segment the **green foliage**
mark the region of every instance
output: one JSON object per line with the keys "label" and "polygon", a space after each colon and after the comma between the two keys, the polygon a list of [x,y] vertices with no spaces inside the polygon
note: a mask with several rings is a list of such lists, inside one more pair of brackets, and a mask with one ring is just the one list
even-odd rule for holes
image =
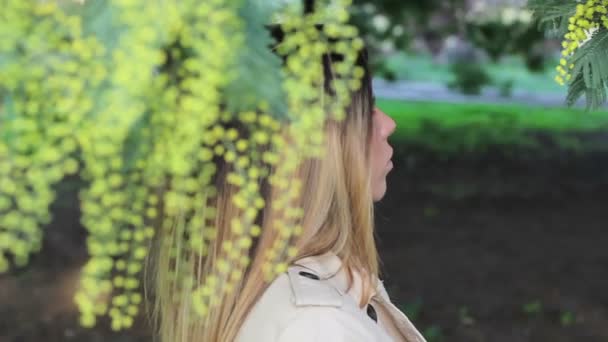
{"label": "green foliage", "polygon": [[509,79],[498,83],[499,93],[502,97],[511,97],[512,95],[514,83],[513,79]]}
{"label": "green foliage", "polygon": [[[235,283],[247,265],[251,238],[261,234],[252,222],[264,205],[258,187],[262,175],[271,175],[270,187],[281,190],[277,200],[291,216],[282,223],[281,236],[265,263],[271,273],[280,271],[290,249],[289,238],[298,233],[294,223],[299,211],[290,205],[298,191],[285,191],[288,173],[293,172],[302,158],[318,156],[323,150],[322,127],[327,113],[342,119],[350,93],[360,86],[361,69],[353,67],[357,51],[363,45],[354,28],[346,24],[349,12],[342,1],[304,17],[290,6],[272,6],[262,1],[207,1],[149,2],[141,0],[88,0],[84,2],[11,0],[3,2],[0,18],[0,273],[26,264],[30,255],[41,248],[43,226],[50,221],[49,207],[54,198],[54,186],[67,175],[79,174],[87,185],[79,194],[83,225],[88,229],[87,246],[91,258],[84,267],[75,301],[81,312],[81,325],[92,327],[99,316],[110,315],[112,328],[118,330],[130,327],[143,299],[140,292],[142,271],[153,237],[161,237],[160,246],[168,254],[167,285],[172,300],[179,299],[179,290],[188,288],[195,293],[191,306],[200,314]],[[184,256],[194,253],[203,260],[218,233],[214,223],[218,211],[207,201],[218,194],[211,181],[217,171],[215,160],[222,160],[233,170],[225,176],[236,192],[230,199],[239,212],[231,227],[235,240],[226,240],[201,283],[194,283],[192,269],[184,269]],[[344,61],[336,63],[335,100],[322,102],[322,72],[319,63],[322,54],[332,50],[344,54]],[[281,25],[286,35],[276,54],[269,50],[272,41],[264,26],[277,13],[284,19]],[[285,127],[292,128],[286,136],[278,131]],[[318,23],[326,24],[326,30],[317,30]],[[243,126],[242,133],[229,125]],[[265,154],[257,154],[263,145]]]}
{"label": "green foliage", "polygon": [[403,311],[411,320],[416,321],[419,319],[422,313],[423,309],[423,303],[424,305],[422,298],[417,298],[413,301],[409,302],[401,307]]}
{"label": "green foliage", "polygon": [[465,94],[469,94],[473,95],[480,94],[483,86],[490,84],[492,80],[484,68],[480,64],[463,61],[452,64],[450,68],[452,73],[454,74],[454,79],[448,85],[450,88],[455,89]]}
{"label": "green foliage", "polygon": [[571,62],[575,65],[571,73],[577,76],[570,85],[567,99],[567,103],[571,105],[575,103],[581,96],[585,95],[588,108],[597,108],[606,102],[606,83],[608,80],[608,30],[600,30],[595,33],[590,41],[578,49],[571,58]]}
{"label": "green foliage", "polygon": [[575,314],[569,311],[565,311],[561,313],[560,318],[560,324],[565,327],[567,327],[571,326],[575,323],[576,319],[576,318]]}
{"label": "green foliage", "polygon": [[583,95],[586,99],[587,109],[596,109],[605,104],[607,99],[606,88],[607,73],[608,69],[606,56],[608,27],[608,17],[606,17],[608,1],[602,0],[581,2],[552,0],[548,1],[540,0],[531,0],[528,5],[535,13],[540,22],[541,26],[553,34],[564,38],[563,46],[564,48],[562,60],[557,68],[559,74],[556,78],[557,82],[563,84],[567,82],[568,86],[567,104],[572,105]]}
{"label": "green foliage", "polygon": [[525,304],[522,306],[522,310],[526,315],[531,316],[536,316],[540,315],[543,311],[543,306],[541,301],[539,300],[535,300]]}
{"label": "green foliage", "polygon": [[[402,36],[393,36],[390,34],[396,26],[400,26],[406,23],[411,23],[420,26],[423,30],[431,15],[444,8],[454,8],[464,6],[464,0],[438,0],[416,1],[384,0],[371,2],[367,0],[355,0],[354,2],[352,19],[354,24],[361,29],[363,35],[371,37],[375,40],[381,40],[388,39],[394,41],[397,48],[404,48],[411,38],[408,32],[404,32]],[[387,30],[383,32],[378,32],[371,24],[372,20],[372,16],[376,14],[386,16],[389,22]],[[373,9],[370,11],[364,10],[367,8]]]}
{"label": "green foliage", "polygon": [[[351,10],[352,22],[360,31],[362,35],[366,40],[367,45],[372,52],[371,56],[382,55],[381,51],[389,50],[404,51],[408,49],[410,43],[414,37],[423,35],[444,37],[456,31],[458,27],[457,18],[447,20],[448,25],[439,29],[429,27],[428,23],[432,16],[443,11],[443,13],[456,13],[458,9],[463,9],[466,1],[460,0],[438,0],[416,1],[386,0],[377,1],[355,0]],[[384,59],[372,58],[371,63],[376,74],[386,79],[391,80],[395,78],[395,73],[388,68]],[[385,18],[387,22],[386,28],[379,28],[374,25],[374,19],[377,16]]]}
{"label": "green foliage", "polygon": [[[461,0],[451,0],[445,1],[439,0],[417,1],[410,1],[406,2],[398,0],[381,0],[373,2],[380,12],[389,15],[394,18],[400,18],[407,17],[417,21],[417,22],[422,23],[433,13],[444,6],[456,6],[465,3]],[[362,6],[367,4],[370,2],[363,0],[355,0],[354,3],[357,6]]]}
{"label": "green foliage", "polygon": [[508,54],[520,54],[524,56],[528,67],[534,71],[539,71],[543,66],[543,59],[536,50],[535,46],[544,41],[545,37],[541,30],[538,29],[536,23],[532,21],[531,15],[529,10],[511,5],[498,5],[498,6],[487,8],[477,13],[468,13],[465,26],[468,39],[474,44],[486,51],[493,61],[497,61],[502,57]]}
{"label": "green foliage", "polygon": [[551,35],[561,38],[568,30],[568,18],[572,17],[575,13],[578,2],[573,1],[553,0],[528,0],[528,8],[535,12],[535,15],[538,20],[539,27],[548,30]]}
{"label": "green foliage", "polygon": [[445,336],[443,332],[443,330],[440,326],[435,324],[425,328],[423,334],[428,341],[431,342],[440,342],[445,341]]}
{"label": "green foliage", "polygon": [[[415,322],[420,320],[424,310],[424,302],[422,298],[419,297],[414,300],[403,305],[400,305],[400,308],[405,314],[409,319]],[[438,324],[433,324],[426,327],[422,330],[422,335],[430,342],[439,342],[444,341],[444,336],[442,328]]]}
{"label": "green foliage", "polygon": [[[263,27],[270,22],[272,13],[276,10],[272,2],[260,1],[246,1],[239,12],[245,26],[244,43],[237,52],[237,56],[231,71],[240,77],[235,77],[226,88],[227,108],[230,112],[255,107],[257,99],[267,99],[271,108],[271,112],[277,115],[286,115],[287,107],[285,96],[282,86],[283,79],[280,70],[281,62],[280,57],[267,48],[273,44],[269,31]],[[243,97],[244,93],[248,97]]]}

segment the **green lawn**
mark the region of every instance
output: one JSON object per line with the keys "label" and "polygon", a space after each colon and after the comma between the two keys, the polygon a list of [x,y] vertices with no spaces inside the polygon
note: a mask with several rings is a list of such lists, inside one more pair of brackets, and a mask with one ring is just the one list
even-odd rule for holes
{"label": "green lawn", "polygon": [[397,129],[391,140],[398,145],[416,146],[442,153],[478,152],[487,150],[488,147],[513,147],[538,148],[549,143],[563,148],[577,150],[598,147],[597,139],[589,140],[582,136],[597,133],[608,132],[608,112],[587,112],[577,109],[532,107],[513,105],[432,103],[428,102],[408,102],[395,100],[379,99],[377,105],[397,122]]}

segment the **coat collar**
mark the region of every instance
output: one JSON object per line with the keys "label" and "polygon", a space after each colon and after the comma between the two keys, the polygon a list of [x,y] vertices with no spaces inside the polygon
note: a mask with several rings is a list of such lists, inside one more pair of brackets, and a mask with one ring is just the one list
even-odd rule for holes
{"label": "coat collar", "polygon": [[337,255],[332,252],[327,252],[327,253],[320,255],[311,256],[300,259],[295,262],[295,264],[306,268],[312,271],[318,276],[323,279],[330,278],[339,271],[342,264],[341,260]]}
{"label": "coat collar", "polygon": [[[351,289],[347,292],[347,272],[343,269],[341,269],[342,263],[339,257],[331,251],[325,254],[303,258],[295,262],[295,264],[308,270],[318,276],[321,280],[325,280],[331,283],[336,290],[342,295],[347,293],[353,296],[357,301],[361,296],[361,279],[358,273],[354,272],[354,281]],[[405,315],[392,303],[389,297],[382,281],[378,279],[376,291],[368,300],[367,303],[373,302],[387,309],[391,319],[394,323],[396,328],[405,341],[412,342],[425,342],[424,338]]]}
{"label": "coat collar", "polygon": [[[345,269],[341,269],[342,265],[341,259],[334,252],[328,252],[324,254],[302,258],[294,263],[309,270],[321,278],[329,282],[343,295],[347,293],[351,295],[358,301],[362,294],[362,280],[360,274],[356,272],[352,272],[354,277],[352,287],[348,291],[348,277]],[[378,280],[378,287],[373,295],[377,294],[381,294],[383,289],[382,282]],[[367,301],[369,304],[371,297]]]}

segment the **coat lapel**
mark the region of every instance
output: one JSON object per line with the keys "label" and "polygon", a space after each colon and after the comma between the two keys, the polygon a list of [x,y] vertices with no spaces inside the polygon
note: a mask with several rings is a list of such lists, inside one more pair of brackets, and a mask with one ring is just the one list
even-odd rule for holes
{"label": "coat lapel", "polygon": [[[326,279],[332,283],[336,290],[342,294],[346,294],[347,280],[345,272],[339,270],[342,264],[340,258],[336,255],[332,253],[327,253],[322,255],[304,258],[299,260],[294,263],[312,271],[322,279]],[[404,313],[399,310],[391,301],[382,281],[378,279],[378,284],[376,292],[370,301],[376,305],[381,306],[388,315],[394,326],[405,342],[427,342],[424,338],[414,326]],[[354,286],[349,292],[356,298],[360,295],[360,287],[356,280]]]}
{"label": "coat lapel", "polygon": [[378,284],[376,296],[372,297],[372,301],[384,308],[389,315],[394,324],[395,327],[404,339],[407,342],[427,342],[424,338],[407,317],[404,313],[395,306],[390,299],[382,281],[380,280]]}

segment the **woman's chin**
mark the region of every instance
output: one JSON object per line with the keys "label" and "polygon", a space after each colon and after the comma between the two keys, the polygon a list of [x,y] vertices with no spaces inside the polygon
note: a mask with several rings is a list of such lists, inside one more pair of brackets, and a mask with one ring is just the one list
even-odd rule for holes
{"label": "woman's chin", "polygon": [[386,180],[384,179],[375,186],[374,185],[373,194],[373,201],[377,201],[381,200],[384,196],[386,192],[387,185],[386,184]]}

